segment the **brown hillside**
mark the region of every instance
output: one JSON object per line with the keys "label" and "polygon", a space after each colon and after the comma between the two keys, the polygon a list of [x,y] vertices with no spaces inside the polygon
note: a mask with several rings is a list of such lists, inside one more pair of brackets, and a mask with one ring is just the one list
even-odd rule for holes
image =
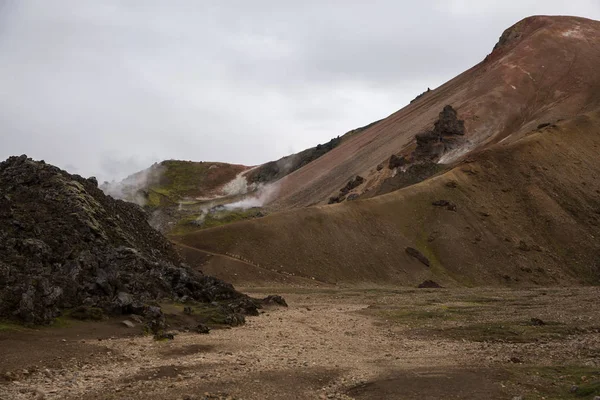
{"label": "brown hillside", "polygon": [[388,160],[392,153],[410,152],[416,134],[430,128],[444,106],[450,104],[458,111],[459,118],[465,119],[467,145],[466,149],[482,149],[511,135],[514,140],[543,123],[571,117],[595,110],[600,103],[600,75],[597,67],[600,63],[600,22],[576,17],[559,17],[535,16],[523,20],[506,30],[491,54],[483,61],[435,90],[428,92],[409,105],[359,134],[350,138],[326,154],[287,176],[281,180],[279,196],[271,205],[278,210],[323,203],[357,174],[368,178],[365,188],[391,174],[387,168],[375,173],[375,166]]}
{"label": "brown hillside", "polygon": [[[600,279],[600,183],[600,112],[595,112],[532,131],[519,140],[513,138],[489,147],[442,175],[392,193],[368,199],[328,206],[319,206],[282,212],[259,219],[201,231],[176,238],[186,245],[222,254],[236,254],[263,268],[282,271],[324,282],[415,284],[427,279],[433,279],[445,286],[460,284],[468,285],[598,283]],[[429,259],[430,268],[405,252],[406,247],[416,248]]]}

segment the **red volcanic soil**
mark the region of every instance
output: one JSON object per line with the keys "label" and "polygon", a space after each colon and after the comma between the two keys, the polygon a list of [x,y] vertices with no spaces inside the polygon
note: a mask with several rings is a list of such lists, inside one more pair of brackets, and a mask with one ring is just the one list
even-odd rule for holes
{"label": "red volcanic soil", "polygon": [[306,206],[323,202],[345,185],[348,180],[358,174],[367,178],[366,188],[390,173],[387,168],[375,173],[375,167],[389,158],[392,153],[409,153],[414,145],[414,135],[430,127],[444,106],[450,103],[458,112],[458,117],[465,120],[467,149],[481,149],[510,137],[509,141],[516,140],[542,123],[568,118],[596,109],[600,103],[600,75],[597,68],[600,63],[600,22],[576,17],[534,16],[521,21],[505,31],[493,51],[482,62],[371,127],[349,139],[328,153],[282,179],[278,198],[270,205],[276,209],[286,209]]}

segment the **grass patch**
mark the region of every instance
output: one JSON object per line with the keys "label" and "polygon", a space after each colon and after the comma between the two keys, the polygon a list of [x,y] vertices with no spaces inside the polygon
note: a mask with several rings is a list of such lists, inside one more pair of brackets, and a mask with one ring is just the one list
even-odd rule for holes
{"label": "grass patch", "polygon": [[264,215],[260,210],[260,208],[250,208],[252,209],[242,210],[220,211],[213,213],[207,215],[202,225],[202,228],[209,228],[227,224],[247,219],[260,217]]}
{"label": "grass patch", "polygon": [[[160,305],[168,323],[171,325],[186,325],[202,323],[211,327],[222,327],[226,326],[237,325],[236,321],[232,321],[230,312],[224,308],[218,305],[205,303],[195,304],[169,303]],[[183,312],[185,307],[191,307],[192,313],[187,315]]]}
{"label": "grass patch", "polygon": [[193,193],[203,182],[211,163],[168,160],[161,163],[162,166],[166,167],[161,177],[159,185],[153,189],[170,198],[180,198]]}
{"label": "grass patch", "polygon": [[487,341],[498,342],[523,343],[533,342],[543,340],[559,339],[567,335],[571,335],[585,333],[584,329],[574,327],[559,323],[550,323],[540,326],[534,326],[527,322],[503,322],[499,323],[484,323],[453,327],[437,330],[438,333],[451,338],[460,340],[464,339],[477,342],[483,342]]}
{"label": "grass patch", "polygon": [[74,323],[75,321],[68,316],[67,315],[63,315],[61,316],[56,318],[51,322],[50,327],[55,328],[66,328],[71,327]]}
{"label": "grass patch", "polygon": [[180,219],[177,224],[170,233],[176,235],[180,235],[203,229],[215,227],[249,219],[262,217],[264,214],[260,208],[252,208],[245,210],[222,210],[206,214],[202,220],[202,214],[192,214]]}
{"label": "grass patch", "polygon": [[461,309],[444,307],[433,309],[380,309],[374,306],[372,310],[376,310],[376,314],[379,318],[384,319],[389,322],[406,324],[413,323],[421,323],[429,321],[443,321],[456,320],[460,314],[467,312]]}
{"label": "grass patch", "polygon": [[20,332],[26,330],[27,328],[22,325],[13,322],[5,321],[0,321],[0,333],[5,332]]}
{"label": "grass patch", "polygon": [[485,304],[503,302],[508,300],[497,297],[488,297],[478,296],[474,296],[472,297],[467,297],[462,299],[462,301],[478,304]]}
{"label": "grass patch", "polygon": [[[511,373],[511,381],[518,384],[528,391],[535,392],[537,396],[543,395],[547,400],[570,399],[591,399],[595,396],[600,395],[600,369],[591,367],[567,365],[565,366],[531,367],[516,366],[508,371]],[[573,386],[577,386],[577,390],[571,391]],[[526,394],[525,399],[529,398]]]}

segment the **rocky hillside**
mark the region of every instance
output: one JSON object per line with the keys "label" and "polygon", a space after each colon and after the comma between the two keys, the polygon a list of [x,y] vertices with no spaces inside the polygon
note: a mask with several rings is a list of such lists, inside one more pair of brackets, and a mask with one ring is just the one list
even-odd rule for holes
{"label": "rocky hillside", "polygon": [[325,204],[351,179],[358,175],[365,179],[359,194],[378,190],[382,182],[396,174],[396,169],[383,168],[392,155],[410,157],[416,147],[436,138],[426,133],[435,131],[434,123],[445,106],[450,105],[456,112],[458,120],[464,121],[464,134],[454,135],[452,145],[448,142],[435,150],[443,152],[436,162],[450,165],[465,158],[469,152],[482,150],[503,140],[516,140],[541,124],[572,117],[595,110],[600,104],[600,77],[597,66],[600,62],[600,22],[576,17],[535,16],[524,19],[506,30],[493,50],[478,64],[438,88],[428,91],[407,106],[345,141],[326,154],[280,180],[279,193],[270,205],[273,209],[283,210],[315,204]]}
{"label": "rocky hillside", "polygon": [[278,160],[265,163],[254,168],[245,175],[249,183],[269,183],[274,182],[307,165],[311,162],[321,157],[335,148],[345,141],[371,127],[380,121],[375,121],[365,126],[351,130],[343,135],[332,139],[328,142],[282,158]]}
{"label": "rocky hillside", "polygon": [[[31,160],[24,156],[12,157],[0,164],[0,318],[15,318],[27,323],[49,323],[64,310],[72,310],[81,306],[107,313],[146,313],[153,302],[165,299],[203,302],[224,301],[244,304],[247,299],[230,285],[212,277],[204,276],[184,265],[168,241],[148,224],[146,213],[137,205],[106,196],[98,187],[95,178],[85,179],[44,163]],[[240,308],[234,305],[230,312]]]}
{"label": "rocky hillside", "polygon": [[[258,220],[242,222],[183,235],[176,240],[186,245],[220,254],[232,254],[267,271],[274,271],[327,283],[416,285],[428,279],[445,286],[600,284],[600,210],[600,110],[567,120],[535,128],[519,139],[505,141],[473,154],[450,170],[416,184],[380,196],[337,204],[302,208],[272,214]],[[208,265],[204,267],[222,277],[238,274],[234,264],[215,269]]]}

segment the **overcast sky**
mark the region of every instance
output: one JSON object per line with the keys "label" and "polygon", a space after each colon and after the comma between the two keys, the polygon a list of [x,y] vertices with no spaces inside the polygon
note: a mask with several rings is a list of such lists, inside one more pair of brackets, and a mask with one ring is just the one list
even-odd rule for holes
{"label": "overcast sky", "polygon": [[536,14],[564,14],[600,19],[600,0],[505,0],[501,1],[463,0],[277,1],[177,0],[0,0],[0,159],[24,153],[86,176],[96,175],[100,180],[119,179],[162,159],[221,161],[251,165],[265,162],[307,148],[393,113],[428,87],[434,88],[482,60],[491,50],[503,30],[524,17]]}

